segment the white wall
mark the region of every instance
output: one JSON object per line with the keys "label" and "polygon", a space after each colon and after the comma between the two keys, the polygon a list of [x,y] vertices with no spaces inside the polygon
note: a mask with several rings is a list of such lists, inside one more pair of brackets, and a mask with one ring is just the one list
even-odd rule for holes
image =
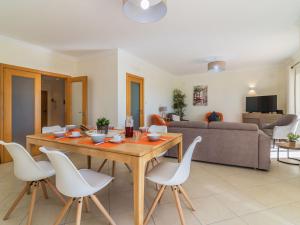
{"label": "white wall", "polygon": [[118,70],[118,50],[106,50],[100,52],[88,55],[83,56],[79,58],[78,67],[78,73],[84,74],[88,76],[88,111],[89,125],[95,126],[97,118],[102,117],[106,117],[110,120],[112,125],[116,126],[118,123]]}
{"label": "white wall", "polygon": [[144,78],[144,88],[145,110],[145,125],[147,125],[151,114],[157,114],[159,106],[167,106],[169,111],[172,111],[171,107],[172,101],[172,91],[176,85],[176,77],[169,73],[119,48],[118,55],[118,105],[119,109],[118,114],[118,121],[120,126],[123,125],[126,118],[126,73],[130,73]]}
{"label": "white wall", "polygon": [[2,36],[0,36],[0,63],[10,64],[13,65],[26,67],[34,69],[44,70],[44,71],[61,73],[65,74],[76,75],[77,71],[77,61],[75,58],[61,54],[45,48],[38,46],[26,43],[22,41],[17,40]]}
{"label": "white wall", "polygon": [[[212,111],[223,112],[225,121],[233,121],[231,122],[241,121],[241,116],[245,109],[245,97],[247,96],[249,88],[249,84],[255,84],[257,88],[255,88],[257,95],[278,95],[278,109],[282,109],[286,110],[286,95],[287,79],[285,71],[284,73],[285,66],[276,66],[247,69],[236,71],[227,71],[220,73],[210,73],[196,74],[183,76],[179,78],[178,88],[182,89],[187,95],[186,101],[188,105],[185,113],[187,119],[194,120],[203,120],[205,113]],[[193,106],[193,86],[197,85],[208,85],[208,106]]]}

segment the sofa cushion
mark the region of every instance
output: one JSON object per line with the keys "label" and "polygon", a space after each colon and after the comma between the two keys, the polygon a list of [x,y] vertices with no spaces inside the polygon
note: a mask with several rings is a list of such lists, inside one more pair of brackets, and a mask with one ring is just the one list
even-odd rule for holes
{"label": "sofa cushion", "polygon": [[210,122],[208,126],[209,129],[216,129],[233,130],[241,130],[254,131],[258,131],[258,126],[255,124],[242,123],[230,122]]}
{"label": "sofa cushion", "polygon": [[173,121],[169,123],[168,122],[168,127],[172,127],[187,128],[199,128],[206,129],[208,126],[207,122],[195,121],[181,121],[179,122]]}

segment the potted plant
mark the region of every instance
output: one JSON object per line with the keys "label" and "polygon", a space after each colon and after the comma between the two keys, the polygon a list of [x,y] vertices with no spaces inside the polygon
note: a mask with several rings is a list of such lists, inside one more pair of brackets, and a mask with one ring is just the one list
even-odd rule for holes
{"label": "potted plant", "polygon": [[288,137],[288,140],[290,144],[295,145],[298,140],[300,137],[300,135],[292,133],[289,133],[287,137]]}
{"label": "potted plant", "polygon": [[188,106],[185,104],[185,100],[186,96],[180,89],[174,89],[173,94],[173,108],[176,115],[180,116],[181,119],[183,119],[185,107]]}
{"label": "potted plant", "polygon": [[107,134],[108,133],[108,129],[109,127],[110,121],[104,117],[97,119],[96,126],[97,124],[97,131],[101,133]]}

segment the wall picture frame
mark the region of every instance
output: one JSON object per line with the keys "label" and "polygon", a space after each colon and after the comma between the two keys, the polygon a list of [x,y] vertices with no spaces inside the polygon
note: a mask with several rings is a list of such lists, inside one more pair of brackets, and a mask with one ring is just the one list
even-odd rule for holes
{"label": "wall picture frame", "polygon": [[194,86],[193,93],[193,105],[196,106],[207,106],[208,104],[208,86],[206,85],[196,85],[198,86]]}

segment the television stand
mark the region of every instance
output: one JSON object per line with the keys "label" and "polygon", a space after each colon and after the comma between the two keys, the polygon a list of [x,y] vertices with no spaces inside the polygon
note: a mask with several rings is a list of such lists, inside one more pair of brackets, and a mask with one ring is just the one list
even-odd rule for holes
{"label": "television stand", "polygon": [[271,113],[265,113],[253,112],[251,113],[243,113],[242,115],[242,119],[243,123],[252,123],[257,124],[260,129],[265,125],[268,124],[275,122],[279,119],[283,117],[284,116],[283,114]]}

